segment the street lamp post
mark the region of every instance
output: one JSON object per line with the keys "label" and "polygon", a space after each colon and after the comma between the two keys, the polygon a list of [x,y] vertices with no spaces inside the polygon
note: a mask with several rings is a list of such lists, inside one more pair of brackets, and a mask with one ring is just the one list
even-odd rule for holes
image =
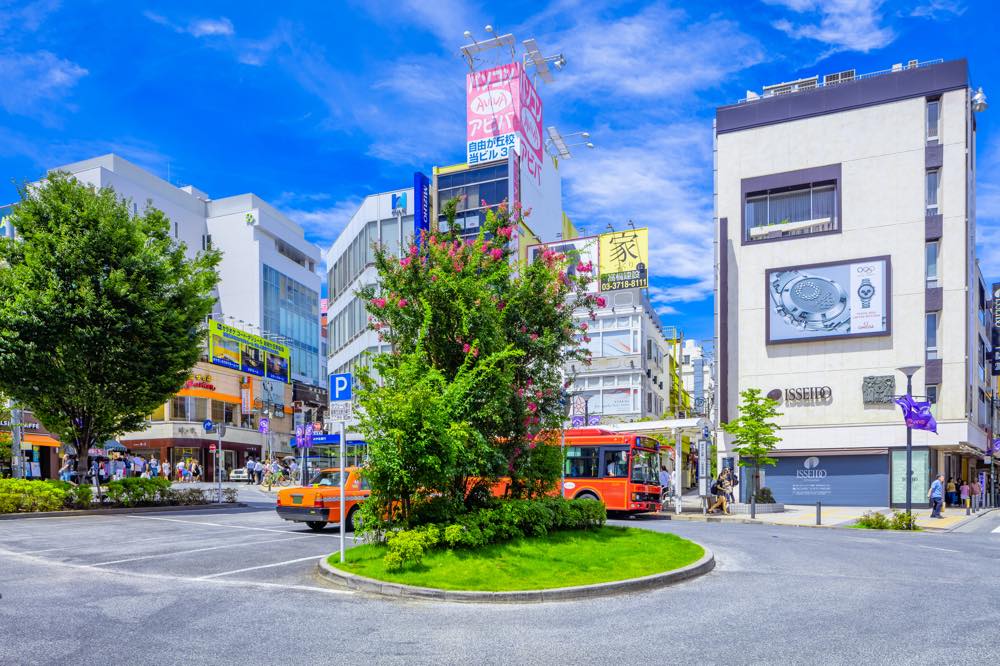
{"label": "street lamp post", "polygon": [[[907,423],[906,432],[906,512],[909,518],[912,512],[912,430]],[[912,376],[922,367],[919,365],[899,367],[898,370],[907,377],[907,385],[906,394],[912,397]],[[912,524],[908,519],[908,527]]]}

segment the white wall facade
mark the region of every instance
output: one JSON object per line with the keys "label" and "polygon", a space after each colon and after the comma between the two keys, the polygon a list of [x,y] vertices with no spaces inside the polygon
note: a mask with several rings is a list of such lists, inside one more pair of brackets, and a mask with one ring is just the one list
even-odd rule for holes
{"label": "white wall facade", "polygon": [[[927,396],[927,367],[934,364],[926,346],[926,314],[932,310],[925,254],[930,225],[926,196],[926,175],[934,150],[941,154],[939,211],[943,218],[938,264],[941,293],[937,348],[941,381],[934,381],[939,435],[914,431],[913,445],[953,451],[970,447],[984,449],[987,433],[975,413],[976,394],[989,385],[980,382],[976,359],[980,329],[975,299],[979,284],[975,276],[975,221],[969,205],[974,139],[968,87],[943,91],[914,92],[903,98],[796,115],[795,94],[752,104],[787,104],[789,118],[716,133],[716,219],[722,234],[717,247],[717,344],[720,356],[726,354],[717,397],[722,422],[736,417],[740,391],[750,387],[782,391],[779,452],[883,452],[905,445],[906,430],[895,404],[865,404],[861,385],[867,376],[894,376],[896,395],[906,392],[906,379],[897,369],[911,364],[925,367],[914,375],[913,395]],[[888,256],[891,266],[890,335],[767,344],[766,323],[770,305],[765,279],[767,269],[878,257]],[[839,165],[839,233],[791,236],[772,241],[748,241],[743,228],[747,193],[744,180],[830,166]],[[788,400],[785,388],[829,387],[831,395],[822,400]],[[940,101],[941,118],[938,140],[929,142],[926,126],[929,99]],[[819,90],[796,94],[811,97],[816,108],[842,91]],[[728,437],[719,432],[721,456],[730,455]],[[931,451],[931,467],[942,470],[943,458]],[[881,85],[893,86],[895,73],[884,76]],[[760,107],[760,118],[767,117],[767,106]]]}

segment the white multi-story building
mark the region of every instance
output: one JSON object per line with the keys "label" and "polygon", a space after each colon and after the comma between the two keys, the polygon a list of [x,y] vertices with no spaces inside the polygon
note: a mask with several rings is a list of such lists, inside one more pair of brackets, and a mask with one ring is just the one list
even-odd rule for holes
{"label": "white multi-story building", "polygon": [[[176,463],[180,459],[198,459],[212,474],[214,466],[207,450],[216,439],[203,431],[201,424],[206,418],[229,425],[223,444],[227,469],[242,465],[247,455],[260,456],[270,450],[288,450],[292,421],[293,386],[323,387],[326,368],[320,357],[320,297],[322,278],[315,270],[320,258],[320,248],[305,239],[303,228],[252,193],[216,199],[191,186],[177,187],[118,156],[109,154],[56,168],[98,188],[109,188],[130,201],[135,214],[150,205],[164,212],[171,222],[173,238],[185,244],[190,255],[210,247],[222,250],[214,319],[244,331],[290,347],[289,384],[206,363],[207,357],[192,370],[192,379],[177,395],[151,416],[148,430],[122,435],[130,450]],[[265,414],[271,418],[271,439],[259,434],[256,421]]]}
{"label": "white multi-story building", "polygon": [[[715,125],[716,170],[718,419],[725,422],[737,416],[741,390],[753,387],[780,401],[778,465],[766,469],[764,484],[783,502],[883,506],[906,501],[906,429],[892,397],[906,392],[906,378],[899,368],[920,366],[913,376],[913,395],[928,397],[938,422],[938,434],[914,430],[912,497],[925,501],[931,475],[969,479],[982,464],[988,428],[986,351],[989,347],[986,288],[977,274],[975,254],[975,180],[976,128],[983,106],[970,84],[966,60],[901,65],[870,75],[856,76],[854,70],[766,87],[763,94],[717,110]],[[730,437],[720,435],[720,456],[730,457]]]}
{"label": "white multi-story building", "polygon": [[328,269],[328,329],[327,340],[329,356],[326,362],[330,374],[354,372],[358,365],[365,362],[365,353],[375,354],[388,349],[388,345],[381,345],[375,332],[368,328],[368,318],[365,303],[355,294],[361,287],[377,284],[377,272],[374,266],[374,245],[379,242],[391,253],[401,257],[400,252],[415,236],[413,187],[367,196],[327,253],[326,261]]}
{"label": "white multi-story building", "polygon": [[[591,364],[572,363],[565,373],[573,379],[567,389],[571,396],[571,414],[578,422],[592,425],[630,422],[645,417],[659,419],[665,414],[676,413],[678,406],[671,401],[673,384],[672,369],[677,367],[672,354],[677,334],[672,328],[664,329],[643,289],[630,289],[603,293],[607,307],[595,309],[596,320],[590,321],[587,310],[576,310],[575,318],[588,326],[582,345],[591,352]],[[674,391],[674,403],[678,399]]]}
{"label": "white multi-story building", "polygon": [[681,349],[681,361],[680,368],[682,385],[685,391],[691,398],[691,410],[694,415],[711,418],[714,395],[714,360],[706,348],[695,340],[685,339]]}

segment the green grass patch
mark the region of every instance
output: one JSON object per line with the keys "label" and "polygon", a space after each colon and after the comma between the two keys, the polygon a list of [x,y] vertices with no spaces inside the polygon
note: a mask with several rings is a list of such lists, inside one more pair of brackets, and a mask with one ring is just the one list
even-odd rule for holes
{"label": "green grass patch", "polygon": [[548,589],[629,579],[673,570],[695,562],[704,555],[704,549],[691,541],[669,534],[634,528],[602,527],[595,530],[554,532],[544,537],[525,539],[468,550],[435,549],[425,554],[421,563],[399,571],[386,571],[383,560],[386,550],[383,545],[367,544],[347,550],[345,563],[339,563],[339,554],[331,555],[327,562],[332,566],[353,574],[408,585],[453,590],[504,591]]}

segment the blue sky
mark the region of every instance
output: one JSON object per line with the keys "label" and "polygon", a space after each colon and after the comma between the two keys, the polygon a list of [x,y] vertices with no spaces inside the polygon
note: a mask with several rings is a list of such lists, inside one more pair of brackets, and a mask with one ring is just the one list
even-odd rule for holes
{"label": "blue sky", "polygon": [[651,295],[665,323],[680,326],[688,338],[712,337],[712,219],[711,122],[716,106],[733,102],[768,83],[853,68],[862,74],[909,60],[969,58],[973,85],[982,86],[995,104],[980,117],[978,205],[980,249],[987,278],[1000,277],[1000,260],[981,251],[1000,240],[1000,71],[993,39],[1000,21],[991,1],[931,0],[881,3],[875,0],[744,0],[736,2],[459,2],[452,0],[289,2],[11,2],[0,4],[0,204],[16,199],[15,183],[39,177],[46,168],[113,151],[178,184],[194,184],[216,198],[253,190],[305,226],[309,238],[326,248],[365,194],[409,185],[414,170],[464,161],[464,64],[458,53],[466,28],[482,38],[487,22],[522,39],[534,36],[545,53],[564,52],[569,63],[553,84],[542,86],[546,122],[567,132],[590,130],[596,147],[563,163],[565,209],[583,228],[596,231],[633,222],[651,227]]}

